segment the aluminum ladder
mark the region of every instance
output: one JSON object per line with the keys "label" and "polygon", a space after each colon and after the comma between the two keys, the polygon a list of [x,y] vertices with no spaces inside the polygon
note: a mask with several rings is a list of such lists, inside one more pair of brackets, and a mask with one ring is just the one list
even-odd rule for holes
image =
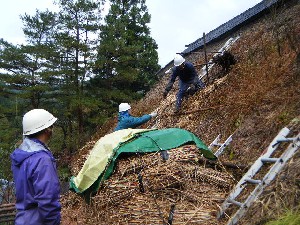
{"label": "aluminum ladder", "polygon": [[[213,56],[209,61],[208,64],[208,71],[210,71],[215,64],[214,62],[213,64],[213,58],[217,56],[217,55],[221,55],[231,47],[240,37],[241,36],[235,36],[237,37],[232,37],[228,39],[225,43]],[[203,66],[200,71],[200,74],[198,76],[200,80],[206,75],[206,66]],[[170,73],[174,67],[172,67],[168,69],[165,73],[166,74]]]}
{"label": "aluminum ladder", "polygon": [[[225,200],[221,206],[217,216],[218,220],[224,217],[226,209],[233,204],[239,207],[234,215],[230,217],[227,225],[232,225],[237,224],[238,220],[245,214],[247,210],[263,191],[275,177],[285,165],[288,160],[292,157],[299,148],[300,144],[300,133],[296,136],[292,138],[287,137],[290,131],[289,129],[285,127],[278,134],[273,140],[269,146],[266,152],[258,158],[248,171],[242,178],[238,183],[230,194]],[[236,199],[242,191],[248,184],[256,185],[254,189],[248,196],[245,202],[240,202],[236,200]],[[253,179],[254,177],[265,163],[274,163],[269,169],[265,176],[260,180]],[[291,142],[281,155],[279,158],[272,158],[272,155],[278,147],[282,142]]]}
{"label": "aluminum ladder", "polygon": [[[208,72],[210,71],[215,64],[214,62],[213,64],[213,59],[218,55],[223,55],[225,51],[226,51],[241,37],[239,36],[235,36],[237,37],[232,37],[228,39],[224,45],[218,50],[218,53],[214,54],[212,58],[209,60],[208,65]],[[203,66],[201,69],[199,76],[198,76],[201,81],[207,73],[206,72],[206,66]]]}
{"label": "aluminum ladder", "polygon": [[218,147],[219,147],[215,153],[213,154],[218,157],[223,153],[223,152],[225,148],[229,145],[232,140],[232,138],[233,134],[232,134],[228,137],[224,143],[220,143],[221,134],[220,133],[208,147],[211,151],[215,146]]}

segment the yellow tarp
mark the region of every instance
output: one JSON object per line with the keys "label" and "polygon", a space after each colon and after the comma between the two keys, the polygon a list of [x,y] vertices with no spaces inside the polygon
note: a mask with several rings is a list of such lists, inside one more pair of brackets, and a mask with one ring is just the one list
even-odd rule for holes
{"label": "yellow tarp", "polygon": [[112,157],[113,151],[119,144],[127,141],[135,136],[135,134],[151,130],[149,129],[124,129],[122,130],[116,131],[105,136],[99,139],[94,146],[81,170],[76,177],[74,177],[73,181],[78,189],[81,191],[85,190],[89,187],[98,179],[99,175],[99,171],[104,171],[107,164],[110,158]]}

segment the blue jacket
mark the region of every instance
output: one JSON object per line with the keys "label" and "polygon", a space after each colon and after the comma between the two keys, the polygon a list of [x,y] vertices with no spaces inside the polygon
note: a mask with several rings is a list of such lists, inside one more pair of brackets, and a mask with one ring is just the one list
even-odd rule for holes
{"label": "blue jacket", "polygon": [[118,123],[116,129],[115,127],[115,131],[130,128],[135,128],[147,122],[151,119],[151,116],[146,114],[140,117],[134,117],[130,115],[128,111],[123,111],[125,112],[119,112],[118,119]]}
{"label": "blue jacket", "polygon": [[61,214],[60,216],[61,206],[59,201],[60,195],[60,186],[56,168],[56,163],[52,154],[49,150],[43,143],[36,139],[25,138],[19,148],[15,149],[11,155],[13,176],[16,188],[16,205],[17,213],[15,223],[17,225],[53,225],[60,224]]}

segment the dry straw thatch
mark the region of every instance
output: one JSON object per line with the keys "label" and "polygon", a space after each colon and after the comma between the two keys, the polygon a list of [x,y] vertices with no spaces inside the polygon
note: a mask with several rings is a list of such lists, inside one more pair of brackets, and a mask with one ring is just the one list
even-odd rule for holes
{"label": "dry straw thatch", "polygon": [[[146,97],[132,107],[134,115],[139,115],[157,109],[159,115],[155,121],[150,121],[149,127],[155,126],[159,129],[170,127],[179,127],[192,132],[201,138],[205,143],[209,143],[219,134],[226,138],[235,131],[234,140],[221,156],[221,160],[228,161],[233,164],[241,164],[245,165],[253,163],[267,147],[277,133],[293,119],[299,115],[300,104],[299,79],[300,58],[299,47],[300,34],[299,19],[300,6],[298,2],[294,7],[281,9],[240,30],[241,37],[235,45],[230,50],[237,58],[237,63],[228,74],[214,81],[203,90],[183,102],[182,113],[174,115],[173,111],[176,94],[176,84],[166,99],[162,99],[162,93],[168,80],[167,76],[163,77],[155,88],[150,91]],[[92,205],[86,205],[81,197],[70,192],[62,198],[62,224],[167,224],[171,208],[175,205],[172,224],[223,224],[223,221],[216,221],[215,215],[219,206],[228,195],[233,183],[237,183],[224,168],[218,166],[218,170],[204,165],[194,146],[186,146],[182,148],[170,151],[170,160],[164,163],[159,154],[136,155],[128,158],[120,159],[115,172],[110,179],[104,182],[97,195],[93,198]],[[263,224],[263,221],[278,215],[286,208],[293,208],[299,205],[299,155],[290,162],[287,168],[252,207],[240,224]],[[74,158],[71,166],[72,174],[76,175],[82,166],[90,150],[95,142],[89,142]],[[98,138],[110,132],[116,122],[111,120],[99,130]],[[140,189],[138,174],[142,176],[144,193]],[[299,131],[299,126],[295,129]]]}
{"label": "dry straw thatch", "polygon": [[[199,150],[194,146],[185,146],[180,148],[169,151],[169,159],[165,162],[159,153],[154,153],[142,155],[135,155],[128,157],[124,157],[119,160],[114,173],[108,180],[104,181],[96,195],[92,199],[92,204],[83,206],[90,216],[88,220],[83,223],[93,224],[168,224],[168,222],[174,224],[218,224],[215,218],[218,209],[234,182],[234,178],[228,173],[208,167],[199,162],[200,157]],[[70,220],[77,221],[76,215],[68,215]],[[71,195],[70,202],[75,197]],[[81,201],[79,205],[84,205]],[[69,206],[73,206],[69,202]]]}

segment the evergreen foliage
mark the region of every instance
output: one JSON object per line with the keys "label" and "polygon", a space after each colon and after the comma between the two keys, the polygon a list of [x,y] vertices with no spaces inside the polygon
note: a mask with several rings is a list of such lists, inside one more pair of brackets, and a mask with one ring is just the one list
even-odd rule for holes
{"label": "evergreen foliage", "polygon": [[56,33],[56,44],[60,53],[61,65],[61,71],[62,81],[60,85],[60,91],[64,94],[57,97],[59,104],[65,110],[58,112],[61,119],[65,138],[72,137],[73,141],[68,142],[75,144],[70,150],[78,148],[79,145],[83,144],[85,140],[90,135],[89,128],[92,124],[85,118],[89,118],[91,111],[97,111],[99,102],[90,99],[89,91],[86,88],[86,83],[91,73],[91,67],[94,61],[94,50],[97,44],[96,35],[99,31],[100,11],[99,13],[100,1],[82,0],[60,0],[60,10],[58,20],[58,30]]}
{"label": "evergreen foliage", "polygon": [[150,30],[147,24],[150,23],[150,17],[144,0],[128,1],[130,0],[113,0],[109,13],[105,18],[105,24],[101,27],[100,40],[100,44],[98,50],[98,55],[95,67],[97,74],[95,78],[91,81],[91,85],[96,85],[100,87],[104,93],[110,88],[110,99],[114,105],[123,101],[129,101],[140,98],[146,92],[147,92],[157,79],[156,72],[159,70],[157,49],[157,45],[150,35]]}
{"label": "evergreen foliage", "polygon": [[155,74],[159,69],[156,43],[150,36],[150,30],[147,25],[151,19],[144,1],[112,1],[111,9],[105,20],[105,26],[101,17],[101,5],[105,0],[56,0],[59,7],[58,12],[36,10],[35,16],[26,14],[21,16],[26,43],[19,45],[15,45],[6,40],[0,39],[0,98],[1,102],[0,113],[1,126],[0,131],[1,138],[0,149],[1,165],[6,170],[1,170],[0,178],[9,174],[10,166],[9,155],[14,149],[17,142],[22,139],[22,116],[32,108],[44,108],[59,118],[50,147],[55,154],[69,154],[73,153],[88,140],[98,126],[102,124],[115,113],[119,102],[139,99],[151,86],[157,79]]}

